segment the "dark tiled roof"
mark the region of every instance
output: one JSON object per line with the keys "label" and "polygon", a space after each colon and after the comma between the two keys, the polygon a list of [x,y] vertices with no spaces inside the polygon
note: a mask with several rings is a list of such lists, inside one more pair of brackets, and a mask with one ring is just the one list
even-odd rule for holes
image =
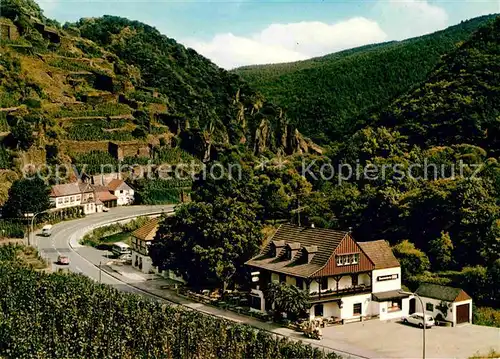
{"label": "dark tiled roof", "polygon": [[375,269],[379,269],[397,267],[401,266],[399,262],[394,255],[388,243],[384,240],[376,240],[378,241],[362,242],[358,242],[358,244],[368,257],[371,259],[375,266]]}
{"label": "dark tiled roof", "polygon": [[[245,263],[251,266],[262,268],[272,271],[302,277],[309,277],[325,266],[328,260],[344,237],[349,233],[347,232],[328,229],[305,227],[300,227],[288,224],[285,224],[280,226],[267,246],[262,250],[260,254]],[[292,243],[299,243],[302,248],[290,259],[285,258],[287,249],[285,243],[294,247],[298,246]],[[307,254],[304,247],[311,247],[316,245],[317,251],[313,256],[309,264],[307,262]],[[276,258],[274,255],[274,244],[278,245],[278,252]]]}
{"label": "dark tiled roof", "polygon": [[143,226],[139,228],[132,233],[132,236],[139,239],[144,241],[148,241],[153,240],[155,236],[159,226],[159,222],[160,218],[158,217],[153,219],[148,222]]}
{"label": "dark tiled roof", "polygon": [[80,194],[81,192],[80,188],[78,183],[70,183],[66,184],[61,184],[52,186],[51,191],[51,196],[54,197],[67,196],[69,195]]}
{"label": "dark tiled roof", "polygon": [[56,197],[72,195],[91,192],[93,191],[90,185],[86,183],[81,183],[73,182],[73,183],[54,185],[51,189],[51,196]]}
{"label": "dark tiled roof", "polygon": [[418,288],[416,292],[419,296],[441,300],[450,302],[454,302],[458,299],[461,301],[471,299],[462,289],[446,286],[439,285],[428,283],[422,283]]}
{"label": "dark tiled roof", "polygon": [[372,299],[375,301],[379,302],[383,302],[392,299],[405,298],[409,297],[409,294],[404,294],[403,292],[402,294],[400,290],[390,290],[392,291],[381,292],[372,294]]}

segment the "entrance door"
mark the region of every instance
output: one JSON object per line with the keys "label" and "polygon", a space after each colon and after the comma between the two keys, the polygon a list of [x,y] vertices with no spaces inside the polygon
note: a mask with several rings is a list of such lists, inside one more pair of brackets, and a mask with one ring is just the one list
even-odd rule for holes
{"label": "entrance door", "polygon": [[409,301],[409,313],[410,315],[414,313],[415,313],[416,309],[416,300],[415,298],[411,298]]}
{"label": "entrance door", "polygon": [[469,318],[470,304],[464,304],[462,305],[458,305],[456,308],[456,323],[458,324],[462,323],[469,322]]}

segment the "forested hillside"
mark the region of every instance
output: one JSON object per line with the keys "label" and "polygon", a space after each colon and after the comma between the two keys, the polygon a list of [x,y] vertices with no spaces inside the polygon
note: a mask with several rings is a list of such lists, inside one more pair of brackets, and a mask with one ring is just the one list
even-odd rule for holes
{"label": "forested hillside", "polygon": [[363,165],[387,166],[388,172],[370,179],[365,176],[360,180],[349,180],[337,188],[316,181],[318,188],[329,193],[330,204],[337,223],[344,227],[356,222],[355,234],[362,239],[385,238],[395,245],[394,250],[401,260],[404,272],[403,277],[413,284],[423,281],[455,285],[465,288],[479,304],[498,305],[497,288],[489,284],[498,282],[500,266],[500,177],[498,131],[500,108],[500,18],[474,32],[471,38],[445,56],[421,85],[369,118],[364,118],[368,126],[359,130],[330,155],[334,163],[359,163]]}
{"label": "forested hillside", "polygon": [[380,114],[377,124],[392,127],[408,137],[410,143],[425,146],[451,145],[465,143],[476,145],[486,150],[488,154],[498,156],[500,148],[500,58],[500,19],[490,26],[479,29],[470,39],[455,51],[445,56],[427,80],[413,91],[397,100]]}
{"label": "forested hillside", "polygon": [[271,101],[285,108],[289,116],[302,132],[316,141],[323,143],[342,141],[344,135],[351,134],[358,119],[362,119],[366,113],[385,105],[394,97],[404,93],[427,78],[428,74],[438,62],[441,56],[454,49],[457,44],[467,39],[477,28],[491,20],[491,15],[470,20],[436,33],[404,41],[366,46],[296,63],[255,66],[246,67],[234,70]]}

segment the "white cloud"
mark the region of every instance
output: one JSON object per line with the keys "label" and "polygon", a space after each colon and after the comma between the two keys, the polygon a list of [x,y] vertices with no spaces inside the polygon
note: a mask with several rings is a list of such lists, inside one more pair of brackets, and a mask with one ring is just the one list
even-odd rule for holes
{"label": "white cloud", "polygon": [[191,47],[201,54],[210,59],[218,65],[224,68],[229,69],[243,65],[273,63],[303,60],[308,58],[308,56],[296,51],[291,50],[279,45],[275,45],[265,44],[250,38],[236,36],[230,33],[225,34],[218,34],[211,40],[206,42],[193,39],[182,41],[186,46]]}
{"label": "white cloud", "polygon": [[328,24],[320,22],[304,22],[285,24],[272,24],[261,31],[246,37],[236,36],[230,33],[217,35],[209,41],[202,41],[194,39],[187,39],[182,42],[209,58],[220,66],[228,69],[244,65],[286,62],[301,60],[334,52],[366,44],[380,42],[386,40],[387,36],[376,22],[360,17],[332,24]]}
{"label": "white cloud", "polygon": [[415,0],[390,0],[386,1],[380,0],[376,6],[377,18],[380,20],[382,28],[391,35],[391,39],[399,40],[431,33],[445,28],[449,25],[448,21],[449,17],[445,9],[439,6],[429,3],[429,1]]}

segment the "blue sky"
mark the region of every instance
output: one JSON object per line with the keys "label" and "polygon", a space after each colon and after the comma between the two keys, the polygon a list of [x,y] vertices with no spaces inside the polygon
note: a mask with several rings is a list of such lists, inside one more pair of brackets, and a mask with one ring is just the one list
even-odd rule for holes
{"label": "blue sky", "polygon": [[82,17],[94,17],[106,14],[122,16],[147,23],[158,28],[161,32],[198,51],[222,67],[229,68],[243,65],[292,61],[300,60],[370,43],[392,40],[397,40],[429,33],[480,15],[500,12],[500,0],[467,1],[375,0],[353,1],[320,0],[284,1],[230,0],[220,1],[118,0],[106,1],[44,0],[39,2],[46,15],[61,22],[77,20]]}

